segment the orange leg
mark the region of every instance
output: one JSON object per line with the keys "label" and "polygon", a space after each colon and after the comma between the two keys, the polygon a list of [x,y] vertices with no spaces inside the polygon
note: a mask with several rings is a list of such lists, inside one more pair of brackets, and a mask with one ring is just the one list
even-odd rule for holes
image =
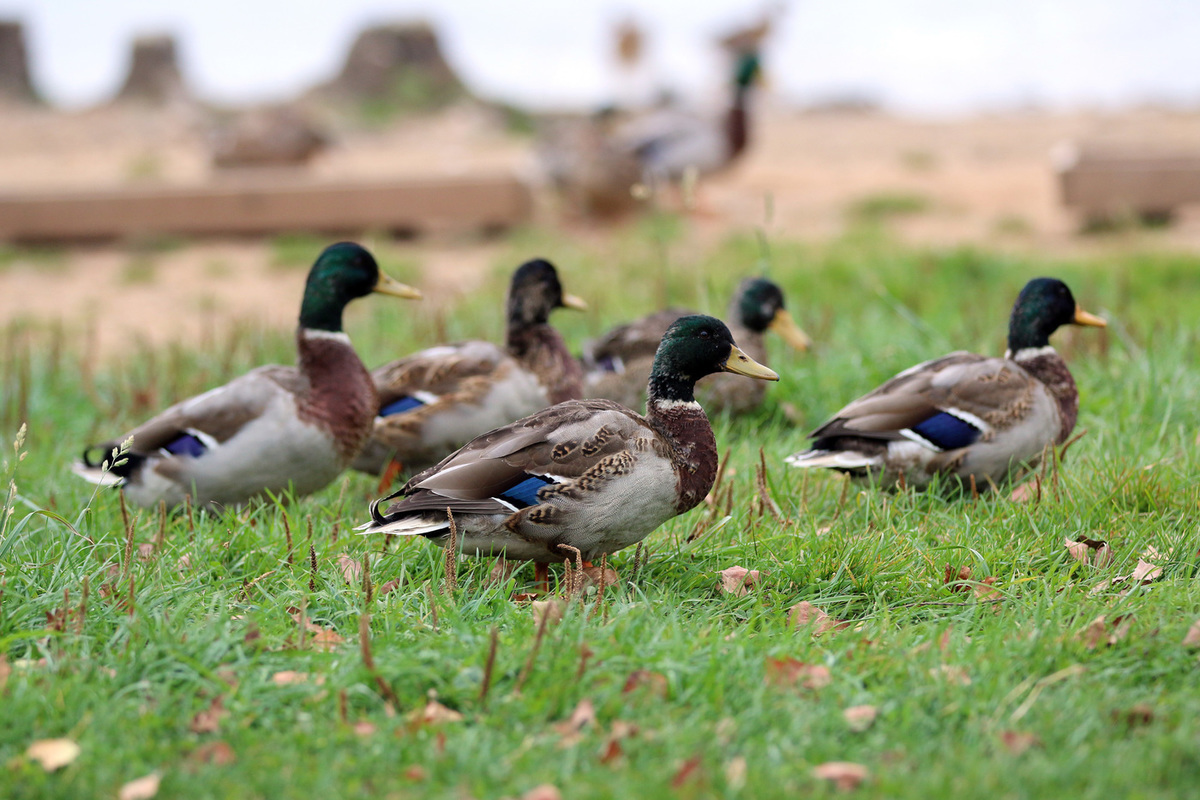
{"label": "orange leg", "polygon": [[398,458],[394,457],[389,460],[382,473],[379,484],[377,488],[377,493],[382,494],[388,492],[398,477],[403,471],[403,465]]}
{"label": "orange leg", "polygon": [[535,583],[542,592],[548,595],[550,592],[548,564],[544,562],[535,562]]}

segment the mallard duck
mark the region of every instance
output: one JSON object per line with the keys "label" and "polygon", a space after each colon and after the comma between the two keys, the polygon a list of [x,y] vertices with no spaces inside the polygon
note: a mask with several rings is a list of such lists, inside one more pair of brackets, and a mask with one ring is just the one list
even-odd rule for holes
{"label": "mallard duck", "polygon": [[796,467],[828,467],[883,484],[925,488],[936,474],[971,481],[981,490],[1002,482],[1014,469],[1038,464],[1046,446],[1065,442],[1076,424],[1079,393],[1066,363],[1049,343],[1049,336],[1064,324],[1104,327],[1107,322],[1081,309],[1062,280],[1039,277],[1027,283],[1016,300],[1010,320],[1007,352],[1002,359],[960,351],[908,368],[868,394],[852,402],[812,433],[812,449],[788,457],[787,462]]}
{"label": "mallard duck", "polygon": [[761,74],[758,52],[751,50],[737,55],[734,61],[732,88],[733,94],[728,108],[717,118],[708,118],[671,109],[660,110],[631,120],[617,133],[621,150],[634,154],[641,164],[645,181],[653,185],[665,182],[678,182],[690,173],[698,177],[719,171],[734,162],[748,147],[751,132],[748,107],[750,88]]}
{"label": "mallard duck", "polygon": [[367,533],[422,535],[444,547],[449,537],[448,511],[454,515],[460,550],[469,555],[497,555],[538,562],[541,579],[547,563],[570,557],[559,545],[575,546],[587,561],[638,542],[664,522],[695,507],[710,492],[718,466],[717,446],[707,418],[692,394],[697,379],[722,370],[764,380],[777,380],[779,376],[738,350],[727,327],[714,317],[687,316],[672,324],[661,341],[650,377],[645,417],[614,402],[600,399],[567,401],[480,436],[435,466],[413,477],[401,490],[371,505],[372,521],[360,528]]}
{"label": "mallard duck", "polygon": [[521,418],[553,404],[582,396],[582,369],[570,353],[561,335],[548,322],[551,312],[558,308],[587,309],[584,301],[564,292],[554,265],[544,259],[534,259],[520,266],[513,275],[507,302],[506,347],[479,340],[431,348],[377,368],[372,374],[380,401],[370,440],[353,464],[356,469],[378,475],[391,462],[391,472],[417,472],[437,462],[479,434]]}
{"label": "mallard duck", "polygon": [[[585,345],[583,357],[584,375],[584,396],[607,398],[630,407],[640,407],[658,344],[667,328],[678,319],[693,312],[676,309],[667,309],[612,329],[602,337]],[[811,346],[811,340],[785,309],[782,290],[767,278],[748,278],[741,282],[727,310],[731,331],[744,352],[760,363],[767,364],[764,332],[770,330],[777,333],[791,346],[803,352]],[[765,395],[765,384],[744,380],[732,375],[718,375],[698,388],[701,401],[708,412],[744,413],[759,407]]]}
{"label": "mallard duck", "polygon": [[[372,254],[355,243],[332,244],[319,255],[307,278],[297,332],[298,367],[265,365],[203,394],[176,404],[123,436],[86,448],[74,471],[94,483],[121,486],[128,499],[147,508],[163,502],[174,508],[189,494],[196,504],[238,505],[256,496],[292,489],[299,496],[323,488],[348,466],[370,434],[378,402],[372,379],[342,329],[343,310],[350,301],[375,291],[404,298],[420,298],[419,292],[381,273]],[[113,452],[131,438],[131,447],[110,467]]]}

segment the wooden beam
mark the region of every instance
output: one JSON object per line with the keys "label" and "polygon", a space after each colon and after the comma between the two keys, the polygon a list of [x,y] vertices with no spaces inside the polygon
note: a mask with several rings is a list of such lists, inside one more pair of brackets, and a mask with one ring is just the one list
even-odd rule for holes
{"label": "wooden beam", "polygon": [[372,182],[325,182],[282,176],[241,178],[194,187],[121,189],[106,191],[0,196],[0,240],[18,241],[104,240],[160,234],[183,235],[238,235],[288,232],[355,233],[371,230],[407,234],[499,230],[529,221],[533,209],[530,188],[510,175],[486,177]]}

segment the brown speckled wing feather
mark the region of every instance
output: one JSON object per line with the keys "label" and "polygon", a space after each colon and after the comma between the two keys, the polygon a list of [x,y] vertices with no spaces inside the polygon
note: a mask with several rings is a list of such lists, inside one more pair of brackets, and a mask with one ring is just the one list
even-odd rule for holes
{"label": "brown speckled wing feather", "polygon": [[1034,379],[1018,365],[1007,359],[986,357],[966,352],[956,352],[913,368],[897,375],[872,392],[850,403],[809,436],[815,440],[843,436],[855,436],[886,440],[903,438],[899,431],[919,424],[941,410],[952,408],[970,413],[998,429],[1005,429],[1020,420],[1034,390]]}
{"label": "brown speckled wing feather", "polygon": [[503,510],[503,506],[489,498],[525,480],[529,474],[545,474],[577,479],[605,457],[625,448],[631,439],[657,436],[641,417],[606,399],[564,402],[477,438],[437,465],[415,476],[399,491],[384,500],[404,498],[385,512],[451,509],[455,511],[494,512]]}

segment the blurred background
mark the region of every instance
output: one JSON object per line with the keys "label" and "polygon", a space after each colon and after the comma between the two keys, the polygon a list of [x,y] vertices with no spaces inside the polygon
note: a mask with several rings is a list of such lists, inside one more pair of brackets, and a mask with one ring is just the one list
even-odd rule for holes
{"label": "blurred background", "polygon": [[[172,339],[194,332],[193,302],[282,325],[294,318],[296,294],[278,290],[271,263],[305,259],[331,237],[363,237],[401,258],[435,299],[469,292],[505,264],[516,242],[588,241],[601,250],[664,214],[684,227],[686,244],[697,252],[738,234],[825,243],[867,229],[918,246],[974,246],[1055,256],[1151,248],[1200,249],[1200,18],[1185,0],[1011,0],[860,0],[746,3],[652,0],[641,3],[453,0],[418,2],[59,0],[0,0],[0,318],[98,314],[103,291],[136,298],[145,311],[137,320],[107,319],[101,346],[118,349],[125,335]],[[62,281],[63,270],[81,270],[88,281]]]}

